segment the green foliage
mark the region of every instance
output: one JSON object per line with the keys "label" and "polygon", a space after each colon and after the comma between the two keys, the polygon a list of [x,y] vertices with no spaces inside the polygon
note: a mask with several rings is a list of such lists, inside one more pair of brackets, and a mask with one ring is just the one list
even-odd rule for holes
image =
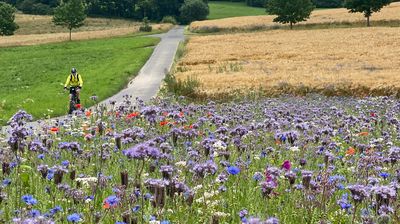
{"label": "green foliage", "polygon": [[352,13],[363,13],[364,15],[367,19],[367,26],[370,26],[370,22],[369,19],[371,15],[375,12],[379,12],[381,9],[383,7],[390,4],[393,1],[389,0],[346,0],[344,6]]}
{"label": "green foliage", "polygon": [[166,90],[170,93],[172,93],[176,96],[183,96],[194,97],[195,94],[197,89],[200,85],[199,81],[194,77],[192,76],[188,76],[186,80],[177,80],[173,73],[168,73],[165,78],[164,81],[166,85]]}
{"label": "green foliage", "polygon": [[165,16],[161,21],[161,23],[170,23],[176,25],[177,23],[176,19],[174,18],[176,17],[170,16]]}
{"label": "green foliage", "polygon": [[3,2],[0,2],[0,35],[13,35],[14,33],[14,31],[18,29],[18,25],[15,22],[15,13],[16,9],[11,5]]}
{"label": "green foliage", "polygon": [[312,0],[313,4],[318,8],[339,8],[343,6],[343,0]]}
{"label": "green foliage", "polygon": [[18,9],[27,14],[34,14],[45,15],[52,14],[53,12],[53,8],[48,4],[44,4],[40,2],[38,2],[34,0],[25,0],[18,4]]}
{"label": "green foliage", "polygon": [[185,24],[189,24],[191,22],[200,20],[204,20],[206,19],[208,14],[209,14],[209,8],[207,4],[204,1],[200,0],[185,0],[185,1],[181,8],[180,9],[180,16],[181,22]]}
{"label": "green foliage", "polygon": [[284,0],[286,1],[278,0],[269,0],[266,11],[272,15],[277,15],[273,22],[277,22],[285,24],[288,23],[290,24],[290,28],[292,28],[292,25],[302,21],[306,21],[315,7],[310,0]]}
{"label": "green foliage", "polygon": [[72,66],[76,67],[84,80],[84,85],[81,94],[81,101],[85,108],[94,104],[89,97],[95,94],[99,100],[103,100],[115,94],[126,85],[131,78],[136,74],[148,59],[154,50],[148,46],[154,46],[159,42],[159,38],[137,37],[116,38],[70,42],[32,46],[7,48],[0,48],[0,124],[5,125],[6,121],[17,111],[22,108],[33,114],[35,119],[44,118],[49,115],[58,116],[66,114],[68,107],[68,95],[62,91],[63,85]]}
{"label": "green foliage", "polygon": [[210,19],[216,19],[233,17],[244,16],[249,16],[264,15],[266,14],[265,9],[262,8],[252,7],[247,6],[245,2],[234,2],[219,1],[215,2],[210,2],[209,5],[210,12],[207,18]]}
{"label": "green foliage", "polygon": [[269,0],[246,0],[246,4],[250,6],[257,7],[265,7],[268,1]]}
{"label": "green foliage", "polygon": [[152,31],[152,27],[149,23],[149,21],[147,17],[146,16],[143,20],[143,22],[141,26],[139,27],[139,31],[144,32],[150,32]]}
{"label": "green foliage", "polygon": [[84,20],[86,19],[86,15],[85,8],[82,1],[80,0],[69,0],[68,2],[64,3],[64,2],[59,6],[55,9],[54,17],[53,18],[53,22],[55,25],[59,25],[68,28],[70,32],[70,41],[71,39],[71,35],[72,29],[78,28],[84,25]]}

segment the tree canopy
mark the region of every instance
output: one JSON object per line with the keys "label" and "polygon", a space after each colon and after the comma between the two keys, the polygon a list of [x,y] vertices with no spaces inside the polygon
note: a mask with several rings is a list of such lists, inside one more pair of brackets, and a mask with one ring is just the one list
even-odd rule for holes
{"label": "tree canopy", "polygon": [[84,21],[86,18],[85,8],[82,1],[80,0],[69,0],[68,2],[64,2],[59,6],[55,9],[53,20],[53,24],[63,26],[68,28],[70,32],[70,41],[71,39],[71,35],[72,29],[78,28],[84,25]]}
{"label": "tree canopy", "polygon": [[370,16],[375,12],[379,12],[384,6],[388,5],[393,1],[389,0],[346,0],[344,6],[352,13],[363,13],[364,15],[367,19],[367,26],[370,26]]}
{"label": "tree canopy", "polygon": [[18,25],[15,22],[15,13],[16,9],[11,5],[4,2],[0,2],[0,35],[13,35],[16,29],[17,30],[18,29]]}
{"label": "tree canopy", "polygon": [[302,21],[306,21],[315,7],[310,0],[269,0],[267,4],[266,9],[267,13],[278,16],[272,21],[285,24],[289,23],[292,30],[292,25]]}

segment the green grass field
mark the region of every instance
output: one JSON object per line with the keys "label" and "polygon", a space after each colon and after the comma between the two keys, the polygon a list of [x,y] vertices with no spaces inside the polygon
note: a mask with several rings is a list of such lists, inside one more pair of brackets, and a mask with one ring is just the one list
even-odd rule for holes
{"label": "green grass field", "polygon": [[61,91],[71,68],[76,67],[84,80],[84,84],[81,98],[81,102],[86,108],[94,103],[88,98],[92,95],[97,95],[100,101],[116,93],[125,86],[131,77],[138,72],[150,56],[155,45],[159,42],[159,38],[154,38],[135,36],[117,38],[41,45],[25,47],[0,48],[0,125],[4,125],[13,114],[19,109],[24,109],[34,115],[35,119],[44,117],[61,115],[67,113],[68,93]]}
{"label": "green grass field", "polygon": [[220,1],[216,2],[209,2],[210,12],[208,19],[218,19],[232,17],[258,15],[266,15],[265,9],[264,8],[252,7],[247,6],[245,2],[233,2]]}

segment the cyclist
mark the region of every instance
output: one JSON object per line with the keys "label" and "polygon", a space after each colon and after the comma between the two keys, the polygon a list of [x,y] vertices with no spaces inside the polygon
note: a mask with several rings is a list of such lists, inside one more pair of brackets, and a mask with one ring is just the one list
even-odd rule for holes
{"label": "cyclist", "polygon": [[71,70],[71,74],[67,77],[66,84],[65,82],[64,89],[67,90],[68,85],[70,88],[70,99],[75,90],[76,93],[77,101],[78,104],[80,104],[80,91],[83,85],[83,81],[82,76],[78,73],[77,72],[76,68],[72,68]]}

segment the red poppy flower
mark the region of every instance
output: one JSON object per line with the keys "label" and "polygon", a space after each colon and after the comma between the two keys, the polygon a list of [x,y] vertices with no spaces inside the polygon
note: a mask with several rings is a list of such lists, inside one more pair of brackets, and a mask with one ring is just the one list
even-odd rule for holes
{"label": "red poppy flower", "polygon": [[78,109],[81,109],[81,104],[77,104],[74,106]]}
{"label": "red poppy flower", "polygon": [[168,124],[170,122],[166,121],[161,121],[160,124],[160,126],[164,126]]}
{"label": "red poppy flower", "polygon": [[355,153],[355,149],[351,147],[346,151],[346,155],[354,155]]}
{"label": "red poppy flower", "polygon": [[85,112],[86,117],[90,117],[92,114],[93,113],[89,110]]}
{"label": "red poppy flower", "polygon": [[53,127],[49,130],[53,132],[58,132],[59,130],[59,128],[55,127]]}
{"label": "red poppy flower", "polygon": [[138,112],[134,112],[132,113],[127,115],[127,118],[131,119],[132,118],[139,116],[140,113]]}

